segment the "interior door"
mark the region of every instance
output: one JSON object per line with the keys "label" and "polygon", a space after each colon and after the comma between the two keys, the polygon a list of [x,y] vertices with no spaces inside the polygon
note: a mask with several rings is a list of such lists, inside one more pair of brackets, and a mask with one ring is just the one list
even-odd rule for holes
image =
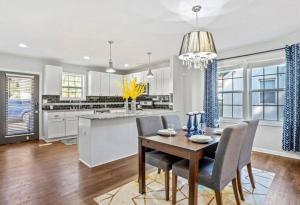
{"label": "interior door", "polygon": [[24,141],[38,139],[39,137],[39,77],[40,76],[36,75],[17,73],[0,72],[0,99],[1,97],[0,104],[1,109],[0,111],[1,117],[0,128],[1,126],[0,137],[0,144],[4,144]]}

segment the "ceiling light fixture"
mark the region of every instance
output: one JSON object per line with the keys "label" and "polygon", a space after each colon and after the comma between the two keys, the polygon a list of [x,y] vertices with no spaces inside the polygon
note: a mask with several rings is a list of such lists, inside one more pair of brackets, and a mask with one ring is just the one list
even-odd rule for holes
{"label": "ceiling light fixture", "polygon": [[86,60],[90,60],[90,57],[88,56],[84,56],[83,59]]}
{"label": "ceiling light fixture", "polygon": [[151,70],[150,65],[150,60],[151,52],[147,52],[148,58],[148,67],[147,76],[146,74],[147,78],[154,78],[154,75]]}
{"label": "ceiling light fixture", "polygon": [[129,64],[124,64],[124,67],[127,67],[125,68],[129,67]]}
{"label": "ceiling light fixture", "polygon": [[113,68],[113,64],[111,56],[111,45],[115,42],[111,41],[108,41],[110,49],[110,53],[109,54],[110,56],[109,61],[109,65],[107,69],[106,67],[106,72],[109,73],[114,73],[117,71]]}
{"label": "ceiling light fixture", "polygon": [[27,48],[29,46],[25,45],[27,44],[22,43],[18,44],[18,47],[23,48]]}
{"label": "ceiling light fixture", "polygon": [[208,63],[210,62],[217,57],[217,52],[215,46],[213,37],[212,33],[205,31],[200,31],[198,28],[198,12],[203,8],[199,5],[197,5],[192,8],[193,13],[194,11],[196,15],[196,22],[197,30],[188,33],[184,35],[182,42],[180,51],[179,55],[179,59],[183,61],[183,64],[187,66],[189,70],[192,66],[195,69],[199,69],[203,70],[207,68]]}

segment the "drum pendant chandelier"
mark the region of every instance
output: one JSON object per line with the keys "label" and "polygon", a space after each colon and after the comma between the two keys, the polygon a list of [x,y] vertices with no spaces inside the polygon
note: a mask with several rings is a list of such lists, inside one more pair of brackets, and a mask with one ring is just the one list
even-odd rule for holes
{"label": "drum pendant chandelier", "polygon": [[[210,62],[217,57],[217,52],[215,46],[213,37],[212,33],[205,31],[196,30],[188,33],[184,35],[182,42],[180,51],[179,55],[179,59],[183,61],[183,64],[187,66],[188,69],[194,68],[195,69],[199,69],[203,70],[207,68],[208,63]],[[196,15],[196,24],[198,28],[198,12],[203,8],[199,5],[197,5],[192,8],[193,13],[194,11]]]}

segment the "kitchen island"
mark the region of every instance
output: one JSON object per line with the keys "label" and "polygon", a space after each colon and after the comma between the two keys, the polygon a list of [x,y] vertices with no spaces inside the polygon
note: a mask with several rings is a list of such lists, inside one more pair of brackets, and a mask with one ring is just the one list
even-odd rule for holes
{"label": "kitchen island", "polygon": [[136,118],[138,117],[158,115],[165,115],[173,113],[175,111],[167,110],[149,110],[145,111],[139,111],[134,114],[130,114],[122,112],[94,114],[79,116],[79,135],[78,140],[79,160],[90,168],[134,155],[138,153],[138,133],[136,123]]}

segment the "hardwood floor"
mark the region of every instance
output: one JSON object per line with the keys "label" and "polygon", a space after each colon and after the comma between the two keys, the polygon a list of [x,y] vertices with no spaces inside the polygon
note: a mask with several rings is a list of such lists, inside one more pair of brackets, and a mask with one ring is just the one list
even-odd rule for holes
{"label": "hardwood floor", "polygon": [[[67,146],[61,143],[46,144],[41,142],[36,141],[30,142],[0,146],[0,204],[10,205],[19,204],[76,204],[95,204],[93,198],[130,181],[137,178],[138,167],[137,162],[138,162],[137,155],[102,167],[90,169],[78,161],[77,156],[77,149],[75,145],[71,145]],[[265,204],[270,205],[300,205],[300,161],[258,153],[254,153],[252,163],[253,167],[277,173],[275,178]]]}

